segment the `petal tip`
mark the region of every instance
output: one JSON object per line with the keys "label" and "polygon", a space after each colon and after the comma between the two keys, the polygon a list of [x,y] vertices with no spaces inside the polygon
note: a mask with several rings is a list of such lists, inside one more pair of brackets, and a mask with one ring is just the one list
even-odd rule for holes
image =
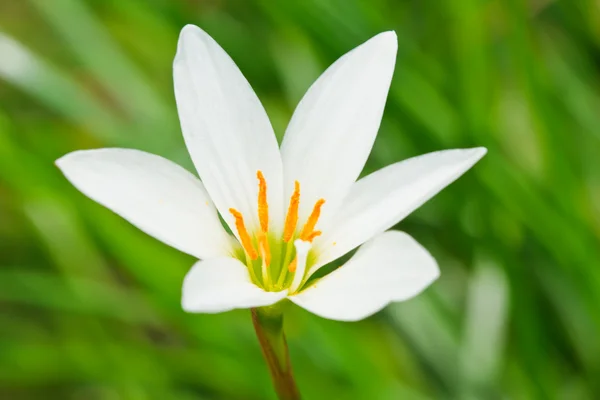
{"label": "petal tip", "polygon": [[370,38],[354,49],[354,50],[362,53],[364,57],[370,59],[373,57],[378,58],[383,56],[386,57],[392,57],[394,61],[397,51],[397,36],[395,31],[384,31]]}
{"label": "petal tip", "polygon": [[185,58],[186,53],[191,51],[195,52],[199,51],[197,49],[200,43],[206,42],[210,36],[203,30],[197,26],[192,24],[187,24],[181,29],[179,37],[175,59],[175,63],[180,59]]}
{"label": "petal tip", "polygon": [[180,39],[190,35],[194,35],[205,32],[202,29],[195,25],[191,24],[187,24],[181,29],[180,34]]}
{"label": "petal tip", "polygon": [[475,161],[477,161],[484,157],[487,153],[488,152],[487,148],[483,147],[477,147],[471,149],[471,152]]}
{"label": "petal tip", "polygon": [[397,33],[393,30],[388,30],[390,31],[386,31],[382,32],[376,36],[380,36],[386,38],[386,40],[391,40],[397,43]]}
{"label": "petal tip", "polygon": [[378,34],[368,41],[390,50],[396,53],[397,49],[397,35],[395,31],[391,30],[389,31],[385,31]]}
{"label": "petal tip", "polygon": [[70,167],[72,162],[77,160],[75,160],[75,158],[85,152],[87,151],[85,150],[75,150],[77,151],[70,152],[55,160],[54,163],[61,171],[65,172],[65,168],[66,169]]}
{"label": "petal tip", "polygon": [[472,149],[476,151],[483,156],[484,155],[488,152],[487,148],[485,147],[475,147],[477,148]]}
{"label": "petal tip", "polygon": [[198,26],[190,23],[189,23],[185,25],[184,26],[181,31],[182,31],[182,34],[184,31],[200,29]]}
{"label": "petal tip", "polygon": [[54,165],[60,169],[62,170],[69,154],[66,154],[59,158],[54,161]]}

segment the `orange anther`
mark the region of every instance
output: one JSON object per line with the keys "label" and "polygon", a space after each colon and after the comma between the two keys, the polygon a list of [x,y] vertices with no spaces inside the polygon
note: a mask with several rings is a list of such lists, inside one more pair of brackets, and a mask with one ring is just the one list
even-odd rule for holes
{"label": "orange anther", "polygon": [[284,242],[289,242],[292,238],[294,234],[296,227],[298,219],[298,210],[300,198],[300,185],[298,181],[295,181],[295,188],[290,200],[289,206],[285,221],[283,238]]}
{"label": "orange anther", "polygon": [[251,260],[255,260],[259,257],[257,253],[253,246],[252,241],[247,231],[245,226],[243,217],[241,213],[234,208],[230,208],[229,211],[235,219],[235,223],[239,236],[242,246]]}
{"label": "orange anther", "polygon": [[266,266],[269,266],[271,262],[271,256],[269,244],[268,239],[266,234],[262,233],[260,233],[258,237],[259,247],[261,254],[261,256]]}
{"label": "orange anther", "polygon": [[257,173],[257,177],[259,181],[258,207],[258,214],[262,232],[268,232],[268,220],[269,216],[268,213],[267,192],[267,188],[266,181],[262,172],[259,170]]}
{"label": "orange anther", "polygon": [[316,224],[320,216],[321,207],[325,203],[325,199],[319,199],[315,204],[311,214],[310,215],[301,232],[299,238],[304,241],[310,241],[310,237],[313,235]]}
{"label": "orange anther", "polygon": [[293,258],[295,259],[289,264],[288,269],[289,272],[295,272],[295,271],[297,267],[297,258]]}
{"label": "orange anther", "polygon": [[310,242],[312,242],[314,239],[315,238],[321,235],[323,233],[319,230],[315,231],[314,231],[307,237],[307,241]]}

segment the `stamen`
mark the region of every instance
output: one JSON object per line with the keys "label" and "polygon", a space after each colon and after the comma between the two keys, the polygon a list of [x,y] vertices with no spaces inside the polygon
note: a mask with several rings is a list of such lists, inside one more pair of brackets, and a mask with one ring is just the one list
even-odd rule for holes
{"label": "stamen", "polygon": [[302,230],[299,237],[303,241],[310,241],[309,238],[313,235],[315,226],[318,221],[320,214],[321,208],[325,201],[324,199],[319,199],[315,204],[311,214],[309,217]]}
{"label": "stamen", "polygon": [[262,233],[261,232],[258,236],[259,250],[260,250],[263,261],[266,265],[267,266],[269,266],[271,262],[271,256],[269,244],[268,239],[266,234]]}
{"label": "stamen", "polygon": [[288,267],[289,272],[295,272],[295,271],[297,267],[297,258],[294,258],[294,259],[290,264]]}
{"label": "stamen", "polygon": [[243,217],[241,213],[234,208],[230,208],[229,211],[235,219],[235,223],[242,245],[248,256],[251,260],[255,260],[258,258],[258,254],[254,248],[250,237],[247,231],[245,226]]}
{"label": "stamen", "polygon": [[307,241],[312,243],[312,242],[314,239],[322,234],[322,231],[318,230],[316,231],[314,231],[308,236]]}
{"label": "stamen", "polygon": [[310,243],[297,239],[294,243],[296,250],[296,263],[295,274],[292,281],[289,291],[290,294],[295,293],[303,283],[306,270],[307,257],[311,247]]}
{"label": "stamen", "polygon": [[268,232],[268,220],[269,216],[268,214],[267,191],[267,187],[265,179],[263,174],[259,169],[257,172],[257,177],[259,181],[258,207],[258,214],[262,232]]}
{"label": "stamen", "polygon": [[270,264],[270,254],[269,247],[266,235],[261,232],[258,236],[259,248],[260,254],[261,252],[262,261],[261,265],[262,277],[264,287],[268,287],[271,285],[268,265]]}
{"label": "stamen", "polygon": [[300,185],[298,181],[295,181],[295,188],[290,200],[289,206],[285,221],[284,228],[283,240],[287,243],[291,240],[295,231],[298,219],[298,210],[300,198]]}

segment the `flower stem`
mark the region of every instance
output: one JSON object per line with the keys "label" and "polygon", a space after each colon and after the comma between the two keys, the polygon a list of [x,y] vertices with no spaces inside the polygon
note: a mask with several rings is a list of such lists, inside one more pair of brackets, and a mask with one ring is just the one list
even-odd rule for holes
{"label": "flower stem", "polygon": [[269,368],[275,390],[280,400],[300,400],[300,395],[294,380],[291,367],[287,345],[283,329],[283,314],[281,310],[278,306],[251,308],[252,319],[255,330],[265,359]]}

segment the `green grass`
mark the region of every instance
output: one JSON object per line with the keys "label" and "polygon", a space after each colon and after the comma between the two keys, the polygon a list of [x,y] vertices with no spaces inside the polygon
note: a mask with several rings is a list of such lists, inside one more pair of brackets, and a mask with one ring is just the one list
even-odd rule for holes
{"label": "green grass", "polygon": [[328,322],[293,306],[285,321],[296,378],[305,399],[597,399],[600,395],[600,134],[600,6],[593,0],[442,0],[405,1],[377,0],[202,1],[184,0],[7,0],[0,2],[0,397],[10,399],[270,399],[274,396],[247,310],[215,315],[188,315],[180,309],[181,281],[194,260],[159,243],[77,192],[52,165],[55,159],[75,149],[115,146],[132,147],[161,154],[192,169],[180,132],[172,90],[171,66],[179,30],[188,22],[203,27],[229,52],[262,99],[280,139],[296,104],[312,81],[335,59],[378,32],[393,29],[399,37],[398,60],[382,127],[365,172],[423,152],[456,147],[486,146],[490,152],[473,170],[398,225],[428,247],[440,264],[442,276],[422,297],[395,305],[360,323]]}

